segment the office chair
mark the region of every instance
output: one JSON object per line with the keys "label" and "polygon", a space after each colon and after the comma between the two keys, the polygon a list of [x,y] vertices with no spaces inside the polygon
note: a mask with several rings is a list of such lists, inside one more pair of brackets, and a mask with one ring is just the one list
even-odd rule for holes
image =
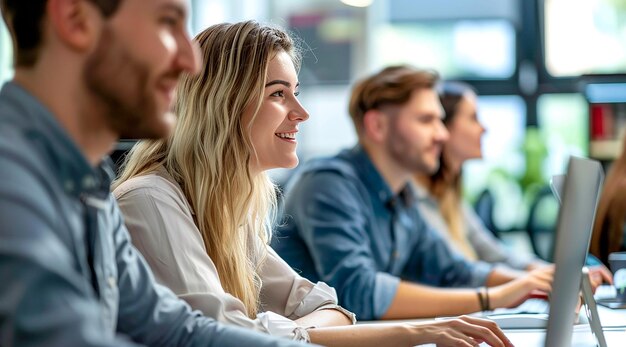
{"label": "office chair", "polygon": [[553,256],[552,251],[554,240],[554,233],[558,216],[558,211],[559,207],[557,201],[553,195],[549,186],[545,185],[540,188],[530,204],[529,212],[526,226],[526,230],[533,250],[536,255],[542,259],[548,261],[552,261]]}
{"label": "office chair", "polygon": [[490,189],[485,189],[479,196],[474,205],[474,209],[482,221],[486,228],[492,232],[497,238],[500,238],[499,233],[495,224],[493,220],[493,213],[495,201],[493,194],[488,190]]}
{"label": "office chair", "polygon": [[137,142],[137,140],[127,140],[123,139],[118,141],[113,151],[110,155],[110,157],[113,162],[115,166],[115,171],[116,175],[119,175],[121,168],[121,166],[125,158],[128,153]]}

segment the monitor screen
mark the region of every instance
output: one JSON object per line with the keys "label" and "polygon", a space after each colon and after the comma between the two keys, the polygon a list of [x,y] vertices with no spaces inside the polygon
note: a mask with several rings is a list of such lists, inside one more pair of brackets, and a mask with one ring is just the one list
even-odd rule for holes
{"label": "monitor screen", "polygon": [[576,317],[575,313],[578,302],[582,271],[588,251],[597,206],[604,177],[603,169],[600,163],[594,160],[571,157],[563,184],[561,199],[562,201],[557,224],[554,257],[556,267],[550,301],[550,312],[545,346],[571,346],[573,324]]}

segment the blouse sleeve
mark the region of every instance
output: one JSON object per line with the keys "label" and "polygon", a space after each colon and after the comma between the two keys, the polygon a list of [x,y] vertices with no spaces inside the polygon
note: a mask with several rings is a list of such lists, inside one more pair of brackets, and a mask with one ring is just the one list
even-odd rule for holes
{"label": "blouse sleeve", "polygon": [[240,300],[225,292],[221,285],[218,273],[214,264],[206,252],[201,235],[195,224],[189,207],[171,184],[163,179],[144,181],[140,178],[139,182],[127,181],[114,191],[134,245],[142,254],[149,264],[158,282],[170,288],[177,295],[189,303],[192,307],[221,322],[295,340],[310,341],[307,332],[292,320],[275,313],[267,312],[258,314],[256,319],[252,319],[247,316],[245,306]]}
{"label": "blouse sleeve", "polygon": [[297,319],[318,310],[327,309],[333,309],[345,314],[355,325],[356,321],[355,315],[338,305],[338,299],[335,289],[322,282],[313,283],[297,274],[271,247],[267,246],[267,257],[263,263],[260,275],[263,284],[261,290],[261,303],[264,310],[276,312],[292,319]]}
{"label": "blouse sleeve", "polygon": [[481,219],[467,203],[463,203],[462,207],[463,211],[463,216],[466,222],[467,230],[467,238],[481,260],[491,263],[500,263],[505,264],[514,269],[524,270],[536,259],[529,254],[522,254],[510,251],[493,235],[491,231],[487,229]]}

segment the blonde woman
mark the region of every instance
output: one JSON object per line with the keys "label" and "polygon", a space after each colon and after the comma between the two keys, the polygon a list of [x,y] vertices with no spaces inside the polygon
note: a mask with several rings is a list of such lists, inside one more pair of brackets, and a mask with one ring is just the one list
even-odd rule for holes
{"label": "blonde woman", "polygon": [[297,165],[296,138],[299,124],[309,117],[297,99],[298,91],[297,69],[299,58],[288,35],[282,31],[253,22],[234,24],[218,24],[207,29],[196,37],[202,51],[205,66],[197,76],[183,76],[177,90],[176,112],[178,119],[174,133],[168,141],[139,143],[131,152],[114,191],[136,245],[153,269],[158,281],[166,285],[195,308],[222,321],[275,335],[327,345],[348,346],[410,346],[430,342],[446,345],[474,346],[483,341],[495,346],[505,346],[508,341],[494,323],[469,317],[435,323],[353,326],[354,315],[338,306],[335,291],[323,283],[314,284],[296,274],[267,244],[270,233],[268,222],[275,205],[275,188],[263,171],[273,168],[290,168]]}

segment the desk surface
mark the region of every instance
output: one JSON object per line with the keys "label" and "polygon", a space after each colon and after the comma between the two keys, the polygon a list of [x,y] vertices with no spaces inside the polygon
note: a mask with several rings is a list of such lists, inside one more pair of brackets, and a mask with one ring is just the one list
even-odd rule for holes
{"label": "desk surface", "polygon": [[600,318],[601,324],[605,329],[612,328],[626,328],[626,309],[611,309],[604,306],[598,305],[598,313]]}
{"label": "desk surface", "polygon": [[[626,309],[612,309],[602,306],[598,306],[598,311],[605,335],[608,347],[626,346]],[[513,342],[515,346],[532,347],[544,347],[545,335],[545,329],[516,329],[514,330],[504,330],[508,338]],[[572,347],[597,347],[596,338],[594,337],[588,324],[579,324],[574,326]],[[414,322],[422,322],[427,319],[412,319],[414,320],[381,321],[359,322],[360,324],[381,323]],[[435,346],[433,345],[424,345],[427,346]]]}
{"label": "desk surface", "polygon": [[[504,332],[515,346],[532,347],[544,347],[545,337],[545,330],[509,330]],[[572,347],[597,347],[597,342],[588,325],[584,326],[575,326],[572,341]],[[607,343],[607,346],[612,347],[624,346],[626,339],[626,329],[614,329],[606,330],[604,332]],[[486,346],[484,343],[480,346]]]}

